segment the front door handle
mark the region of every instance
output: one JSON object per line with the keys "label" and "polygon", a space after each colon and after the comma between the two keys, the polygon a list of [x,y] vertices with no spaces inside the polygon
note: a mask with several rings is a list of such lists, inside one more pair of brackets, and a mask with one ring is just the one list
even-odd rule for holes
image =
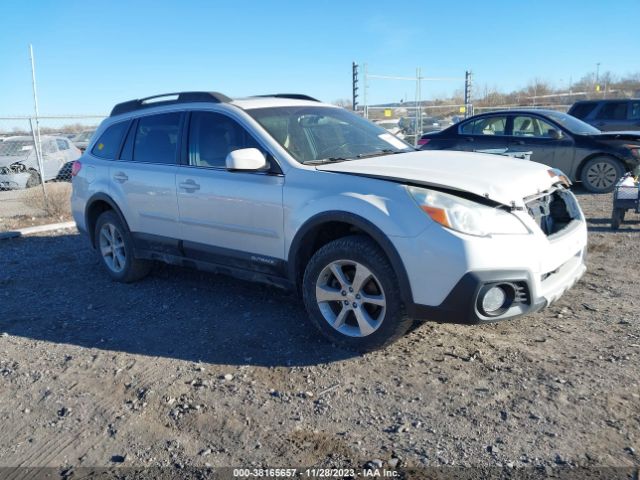
{"label": "front door handle", "polygon": [[114,180],[120,183],[123,183],[127,181],[128,180],[128,176],[123,172],[117,172],[113,177]]}
{"label": "front door handle", "polygon": [[474,138],[472,137],[465,137],[465,140],[468,142],[473,142],[474,140]]}
{"label": "front door handle", "polygon": [[517,141],[510,141],[509,144],[514,145],[525,145],[525,142],[523,140],[519,140]]}
{"label": "front door handle", "polygon": [[179,184],[179,187],[189,193],[191,193],[200,189],[200,185],[195,182],[194,180],[190,179],[189,179]]}

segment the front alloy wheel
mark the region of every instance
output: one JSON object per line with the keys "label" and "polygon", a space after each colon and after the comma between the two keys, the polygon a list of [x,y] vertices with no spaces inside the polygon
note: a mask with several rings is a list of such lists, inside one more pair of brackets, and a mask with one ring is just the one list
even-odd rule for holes
{"label": "front alloy wheel", "polygon": [[327,265],[320,274],[316,283],[316,301],[323,316],[330,326],[342,334],[352,337],[363,337],[371,334],[379,328],[384,318],[386,311],[386,302],[385,295],[380,282],[370,270],[359,262],[348,260],[338,260]]}
{"label": "front alloy wheel", "polygon": [[378,245],[370,238],[363,235],[353,235],[330,241],[314,253],[304,271],[302,289],[303,299],[311,321],[322,334],[335,344],[357,351],[364,352],[381,348],[403,335],[412,326],[412,320],[404,314],[397,275],[388,258]]}
{"label": "front alloy wheel", "polygon": [[584,187],[588,190],[595,193],[606,193],[612,191],[616,183],[624,172],[619,162],[612,158],[602,156],[590,159],[584,167],[581,177]]}

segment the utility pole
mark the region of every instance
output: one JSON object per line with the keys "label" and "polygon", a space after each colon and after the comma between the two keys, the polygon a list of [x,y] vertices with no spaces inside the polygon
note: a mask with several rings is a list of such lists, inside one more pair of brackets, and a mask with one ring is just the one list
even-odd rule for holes
{"label": "utility pole", "polygon": [[597,62],[596,65],[596,73],[595,86],[595,90],[598,91],[599,91],[599,76],[600,62]]}
{"label": "utility pole", "polygon": [[363,110],[364,118],[368,118],[367,92],[368,87],[367,82],[367,65],[368,64],[364,63],[363,68],[364,72],[363,77]]}
{"label": "utility pole", "polygon": [[465,72],[465,81],[464,96],[465,112],[464,117],[467,118],[473,114],[472,109],[472,72],[469,70]]}
{"label": "utility pole", "polygon": [[357,113],[357,108],[358,104],[357,100],[358,96],[358,66],[356,62],[352,62],[352,103],[353,111]]}

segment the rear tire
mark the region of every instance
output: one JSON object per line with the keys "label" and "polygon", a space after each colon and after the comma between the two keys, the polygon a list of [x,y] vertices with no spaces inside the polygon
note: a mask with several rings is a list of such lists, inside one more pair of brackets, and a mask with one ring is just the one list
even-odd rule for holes
{"label": "rear tire", "polygon": [[607,193],[613,190],[617,181],[621,178],[624,173],[624,169],[620,162],[611,157],[603,156],[597,156],[587,161],[581,172],[581,180],[585,188],[589,191],[595,193]]}
{"label": "rear tire", "polygon": [[132,238],[128,229],[114,211],[110,210],[101,214],[96,222],[95,233],[95,246],[102,264],[109,275],[113,280],[124,283],[130,283],[141,279],[150,273],[152,262],[135,258]]}
{"label": "rear tire", "polygon": [[32,188],[41,184],[41,178],[38,172],[34,170],[30,170],[29,173],[30,175],[26,183],[26,188]]}
{"label": "rear tire", "polygon": [[412,320],[404,314],[401,301],[401,296],[396,274],[385,254],[369,237],[354,235],[335,240],[325,245],[314,254],[305,269],[303,281],[303,299],[311,321],[326,338],[336,344],[349,349],[364,352],[379,349],[391,343],[403,335],[412,326]]}

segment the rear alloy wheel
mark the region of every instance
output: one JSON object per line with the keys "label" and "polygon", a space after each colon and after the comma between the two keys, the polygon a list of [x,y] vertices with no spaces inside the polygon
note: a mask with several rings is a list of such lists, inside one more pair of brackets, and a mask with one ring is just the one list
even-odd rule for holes
{"label": "rear alloy wheel", "polygon": [[322,334],[334,343],[358,351],[371,351],[385,346],[401,336],[410,328],[412,321],[403,313],[397,277],[383,251],[368,237],[356,235],[338,239],[325,245],[314,254],[306,268],[303,281],[303,296],[306,307],[312,321]]}
{"label": "rear alloy wheel", "polygon": [[596,193],[607,193],[612,191],[616,183],[624,173],[623,169],[619,162],[613,158],[601,156],[593,158],[584,165],[581,176],[581,180],[585,188],[590,191]]}
{"label": "rear alloy wheel", "polygon": [[152,263],[141,259],[135,258],[132,240],[128,230],[115,212],[107,211],[100,215],[96,224],[95,233],[95,244],[102,263],[112,279],[121,282],[128,283],[141,279],[149,273]]}

